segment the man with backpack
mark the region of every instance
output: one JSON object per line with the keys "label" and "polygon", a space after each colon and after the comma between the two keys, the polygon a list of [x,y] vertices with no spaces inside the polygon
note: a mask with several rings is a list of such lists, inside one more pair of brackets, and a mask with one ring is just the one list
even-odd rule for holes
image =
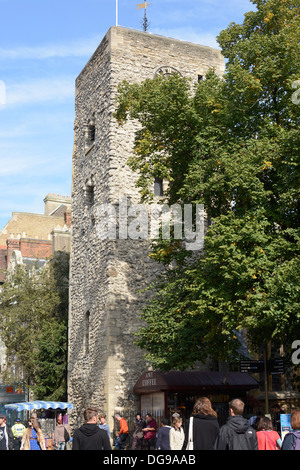
{"label": "man with backpack", "polygon": [[216,441],[215,446],[215,450],[258,450],[257,438],[255,430],[249,424],[247,420],[243,416],[245,404],[239,399],[234,399],[229,404],[229,409],[230,415],[225,425],[222,426]]}

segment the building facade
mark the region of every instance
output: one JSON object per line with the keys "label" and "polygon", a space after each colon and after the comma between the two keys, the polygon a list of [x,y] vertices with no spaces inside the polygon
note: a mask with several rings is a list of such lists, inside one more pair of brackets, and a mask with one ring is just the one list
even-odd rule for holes
{"label": "building facade", "polygon": [[[13,212],[12,216],[5,226],[0,231],[0,289],[6,278],[6,271],[13,272],[16,265],[21,264],[29,267],[33,265],[39,267],[43,266],[50,257],[57,251],[63,251],[69,253],[71,248],[71,200],[70,196],[63,196],[49,193],[44,199],[44,214],[21,212]],[[13,374],[19,372],[19,368],[18,364],[6,355],[6,348],[0,338],[0,411],[4,412],[4,405],[13,402],[25,401],[26,397],[24,386],[19,384],[10,384],[8,385],[4,383],[3,373],[9,369]]]}
{"label": "building facade", "polygon": [[158,273],[160,268],[149,257],[149,241],[118,238],[119,224],[116,238],[100,236],[99,207],[114,207],[115,213],[120,214],[120,200],[126,197],[126,207],[140,202],[140,196],[135,184],[137,177],[126,164],[132,151],[136,124],[131,121],[120,127],[113,116],[118,85],[124,80],[135,83],[154,77],[156,73],[169,73],[175,70],[184,76],[189,77],[196,82],[204,78],[208,70],[213,67],[220,76],[224,71],[224,60],[219,50],[177,40],[119,27],[111,27],[99,46],[76,80],[76,92],[74,138],[72,204],[72,242],[70,284],[68,399],[74,404],[73,419],[81,418],[84,407],[93,404],[107,414],[108,422],[112,427],[112,415],[128,405],[128,400],[134,400],[133,388],[139,376],[147,369],[142,352],[134,344],[134,334],[141,324],[139,316],[148,294],[140,293]]}
{"label": "building facade", "polygon": [[49,193],[44,199],[44,214],[21,212],[13,212],[12,216],[8,222],[0,231],[0,284],[4,282],[5,278],[5,272],[9,267],[10,263],[15,263],[18,257],[18,262],[31,263],[38,260],[42,263],[51,257],[54,252],[59,251],[70,252],[71,246],[71,200],[70,196],[63,196]]}

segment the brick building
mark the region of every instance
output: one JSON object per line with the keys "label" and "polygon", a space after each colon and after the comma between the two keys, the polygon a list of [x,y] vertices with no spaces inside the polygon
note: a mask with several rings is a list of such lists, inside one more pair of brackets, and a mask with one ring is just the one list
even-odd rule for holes
{"label": "brick building", "polygon": [[8,269],[11,257],[14,253],[14,262],[32,263],[37,260],[41,263],[45,262],[56,251],[63,251],[70,252],[71,234],[70,235],[71,217],[71,198],[49,193],[44,199],[44,214],[29,213],[23,212],[13,212],[10,220],[0,232],[0,283],[3,283],[5,279],[5,271]]}

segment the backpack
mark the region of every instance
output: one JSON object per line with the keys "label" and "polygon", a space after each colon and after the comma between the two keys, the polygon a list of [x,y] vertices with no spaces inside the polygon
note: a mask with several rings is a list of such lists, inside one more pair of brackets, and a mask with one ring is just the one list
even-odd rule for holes
{"label": "backpack", "polygon": [[233,431],[232,436],[232,450],[253,450],[253,449],[252,442],[251,444],[252,434],[256,431],[252,431],[251,428],[244,433],[239,434]]}
{"label": "backpack", "polygon": [[294,435],[295,439],[294,443],[293,444],[292,450],[300,450],[300,431],[291,431],[290,434]]}

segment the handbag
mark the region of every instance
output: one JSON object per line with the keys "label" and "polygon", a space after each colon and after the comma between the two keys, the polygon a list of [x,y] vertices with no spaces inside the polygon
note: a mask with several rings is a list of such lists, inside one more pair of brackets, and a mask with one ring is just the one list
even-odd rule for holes
{"label": "handbag", "polygon": [[194,449],[193,438],[193,417],[191,417],[189,423],[189,430],[188,439],[188,443],[186,447],[186,450],[192,450]]}
{"label": "handbag", "polygon": [[68,431],[64,426],[64,436],[65,442],[68,442],[70,440],[70,436]]}

